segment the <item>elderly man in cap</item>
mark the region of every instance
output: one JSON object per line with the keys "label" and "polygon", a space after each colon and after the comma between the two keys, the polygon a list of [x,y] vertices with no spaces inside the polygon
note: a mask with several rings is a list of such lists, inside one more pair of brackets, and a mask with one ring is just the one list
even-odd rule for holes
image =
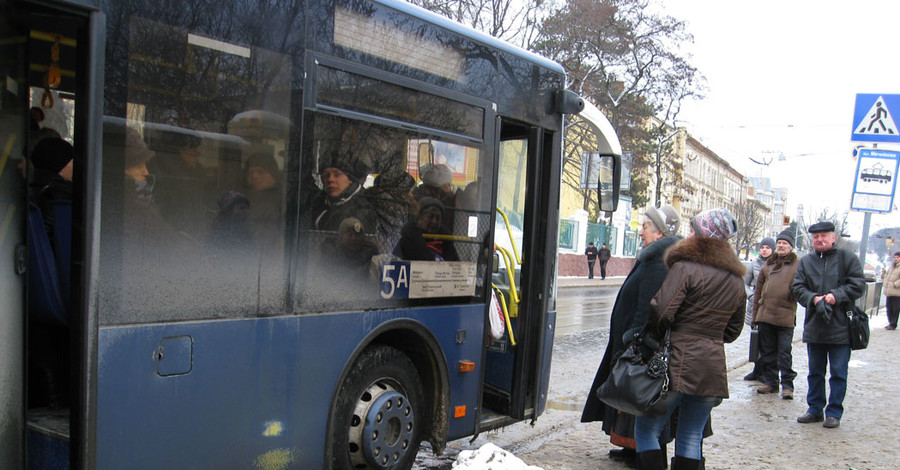
{"label": "elderly man in cap", "polygon": [[[824,422],[823,426],[827,428],[839,427],[843,411],[842,403],[846,392],[850,353],[847,312],[852,310],[855,300],[862,296],[865,281],[860,261],[851,251],[835,248],[836,235],[834,223],[825,221],[814,224],[807,229],[812,235],[813,252],[802,258],[792,284],[792,291],[799,304],[806,308],[803,336],[803,342],[807,343],[809,367],[808,377],[807,412],[796,419],[801,423]],[[825,374],[830,362],[829,393],[826,404],[825,385]]]}
{"label": "elderly man in cap", "polygon": [[798,256],[793,252],[794,238],[793,231],[785,230],[778,235],[774,255],[768,257],[760,270],[754,289],[753,302],[751,302],[751,325],[758,330],[760,356],[756,364],[760,367],[760,380],[765,384],[756,390],[761,394],[774,393],[779,390],[779,370],[781,376],[780,381],[783,399],[793,399],[793,381],[797,374],[792,368],[792,345],[797,306],[791,287],[799,265]]}

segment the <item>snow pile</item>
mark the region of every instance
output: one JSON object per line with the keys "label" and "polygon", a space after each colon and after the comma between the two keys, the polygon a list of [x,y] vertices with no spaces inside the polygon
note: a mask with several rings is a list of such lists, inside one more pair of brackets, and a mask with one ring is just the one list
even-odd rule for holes
{"label": "snow pile", "polygon": [[477,450],[465,450],[460,452],[455,463],[454,461],[452,468],[458,470],[542,470],[540,467],[530,466],[510,453],[495,445],[490,443],[486,443]]}

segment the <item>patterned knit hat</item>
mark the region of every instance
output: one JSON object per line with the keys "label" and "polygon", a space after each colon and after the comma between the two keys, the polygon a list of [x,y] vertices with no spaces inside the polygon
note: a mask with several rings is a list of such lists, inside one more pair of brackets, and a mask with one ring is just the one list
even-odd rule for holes
{"label": "patterned knit hat", "polygon": [[737,223],[732,214],[725,209],[721,208],[699,212],[690,223],[696,235],[706,237],[713,237],[727,240],[737,235],[738,231]]}

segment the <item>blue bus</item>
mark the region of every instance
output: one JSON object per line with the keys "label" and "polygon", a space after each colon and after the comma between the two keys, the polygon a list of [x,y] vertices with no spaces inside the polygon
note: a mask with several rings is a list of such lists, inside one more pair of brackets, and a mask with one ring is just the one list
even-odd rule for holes
{"label": "blue bus", "polygon": [[249,468],[256,469],[407,469],[423,441],[440,453],[449,441],[540,416],[546,403],[555,318],[558,206],[565,115],[581,114],[595,129],[594,153],[601,155],[597,185],[601,211],[616,210],[621,148],[607,120],[567,88],[562,66],[398,0],[177,1],[139,0],[0,0],[0,65],[4,77],[0,107],[0,255],[3,264],[0,327],[0,468],[153,469]]}

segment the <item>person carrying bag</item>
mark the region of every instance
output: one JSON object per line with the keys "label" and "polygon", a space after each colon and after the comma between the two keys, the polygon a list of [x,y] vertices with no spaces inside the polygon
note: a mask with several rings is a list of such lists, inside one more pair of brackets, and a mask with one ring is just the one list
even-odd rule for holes
{"label": "person carrying bag", "polygon": [[617,358],[608,378],[595,392],[598,398],[606,404],[624,412],[637,416],[660,416],[666,413],[666,398],[668,390],[669,331],[667,330],[659,346],[650,349],[655,341],[648,337],[646,328],[628,345]]}

